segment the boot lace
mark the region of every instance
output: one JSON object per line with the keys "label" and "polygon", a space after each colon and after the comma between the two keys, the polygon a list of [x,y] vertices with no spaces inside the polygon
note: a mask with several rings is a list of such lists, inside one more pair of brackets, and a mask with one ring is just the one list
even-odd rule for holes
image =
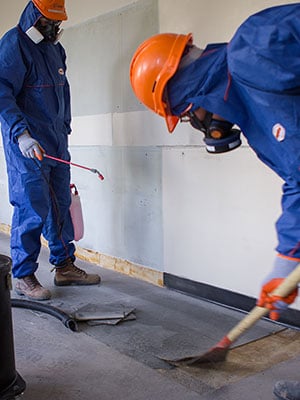
{"label": "boot lace", "polygon": [[72,263],[74,262],[70,263],[70,265],[69,265],[72,270],[76,273],[83,276],[85,276],[88,274],[85,271],[79,268],[75,265]]}
{"label": "boot lace", "polygon": [[31,290],[35,289],[37,286],[41,286],[38,280],[34,274],[29,276],[23,278],[23,279],[27,285],[28,285]]}
{"label": "boot lace", "polygon": [[62,269],[66,268],[71,269],[71,270],[79,275],[84,276],[84,277],[87,276],[87,273],[83,270],[79,268],[75,265],[71,259],[72,258],[69,258],[65,261],[64,265],[56,266],[52,268],[51,272],[56,269]]}
{"label": "boot lace", "polygon": [[66,263],[66,267],[70,269],[75,273],[82,276],[86,276],[88,274],[85,271],[77,267],[70,258],[65,261],[67,261]]}

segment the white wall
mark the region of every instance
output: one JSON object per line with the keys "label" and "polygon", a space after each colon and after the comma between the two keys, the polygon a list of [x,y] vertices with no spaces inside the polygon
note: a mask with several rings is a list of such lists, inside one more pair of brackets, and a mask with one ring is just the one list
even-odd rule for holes
{"label": "white wall", "polygon": [[228,0],[224,1],[218,0],[159,0],[159,7],[160,29],[163,32],[176,32],[183,33],[192,32],[194,37],[195,42],[202,46],[209,43],[229,41],[238,26],[250,15],[258,11],[271,6],[287,3],[293,3],[296,1],[288,0],[284,1],[276,0]]}
{"label": "white wall", "polygon": [[[87,233],[80,245],[153,268],[183,277],[253,296],[258,294],[260,280],[271,267],[277,242],[274,224],[280,213],[281,181],[258,160],[245,142],[241,148],[227,155],[219,156],[208,155],[204,150],[201,136],[185,126],[179,126],[173,135],[168,135],[163,119],[147,111],[138,109],[131,112],[115,112],[93,115],[75,115],[73,122],[73,135],[70,142],[73,160],[100,169],[107,178],[102,184],[84,171],[72,169],[73,178],[79,186],[84,208],[86,229]],[[275,0],[230,0],[223,2],[216,0],[159,0],[159,31],[193,32],[195,42],[204,47],[205,43],[228,41],[240,23],[249,15],[263,8],[283,3]],[[131,1],[67,0],[69,19],[66,28],[107,12],[136,3]],[[2,32],[16,20],[26,1],[12,0],[3,6],[0,18]],[[6,222],[11,210],[7,207],[7,212],[2,207],[0,217]],[[4,161],[0,159],[2,172]]]}
{"label": "white wall", "polygon": [[273,249],[276,242],[274,223],[280,212],[280,180],[258,161],[252,151],[244,146],[231,154],[216,156],[208,155],[205,149],[197,147],[169,149],[164,150],[163,165],[164,191],[165,263],[167,271],[175,275],[253,296],[257,295],[258,283],[271,265],[274,257]]}

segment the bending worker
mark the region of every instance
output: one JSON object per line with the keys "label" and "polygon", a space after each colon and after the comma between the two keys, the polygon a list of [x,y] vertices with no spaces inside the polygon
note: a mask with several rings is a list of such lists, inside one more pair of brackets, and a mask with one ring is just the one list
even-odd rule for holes
{"label": "bending worker", "polygon": [[43,158],[44,152],[68,161],[70,157],[68,150],[68,136],[71,132],[70,97],[69,86],[66,76],[65,51],[59,42],[61,22],[67,19],[64,0],[31,0],[26,6],[20,18],[19,24],[4,35],[0,42],[0,120],[7,167],[10,201],[13,207],[13,213],[11,231],[11,252],[13,277],[18,278],[15,287],[17,293],[35,300],[48,300],[52,293],[40,284],[35,274],[38,267],[37,261],[41,247],[41,233],[47,239],[50,251],[49,262],[55,266],[55,276],[54,281],[56,285],[83,285],[98,284],[101,278],[95,274],[88,274],[74,265],[75,258],[74,233],[69,210],[71,200],[70,193],[70,166]]}
{"label": "bending worker", "polygon": [[[132,59],[130,70],[130,77],[133,90],[141,102],[154,112],[165,118],[169,132],[174,130],[178,122],[189,122],[195,128],[203,132],[207,151],[211,153],[221,153],[234,150],[240,145],[240,130],[235,128],[234,124],[238,126],[261,161],[267,165],[284,180],[282,200],[282,213],[276,224],[278,239],[277,254],[273,267],[263,282],[258,305],[269,308],[271,319],[277,319],[281,311],[294,301],[297,295],[297,289],[286,298],[276,298],[269,295],[297,265],[300,260],[300,61],[300,3],[274,7],[262,11],[248,18],[239,28],[229,43],[224,43],[209,45],[202,51],[194,45],[191,34],[161,34],[151,37],[139,46]],[[274,391],[279,399],[287,399],[300,400],[300,383],[280,382],[275,387]],[[281,397],[290,390],[293,397]]]}

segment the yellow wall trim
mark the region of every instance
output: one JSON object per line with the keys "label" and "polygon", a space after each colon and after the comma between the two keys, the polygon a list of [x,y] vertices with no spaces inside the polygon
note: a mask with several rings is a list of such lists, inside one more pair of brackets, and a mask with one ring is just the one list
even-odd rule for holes
{"label": "yellow wall trim", "polygon": [[[120,259],[116,257],[111,256],[100,253],[93,250],[86,249],[76,246],[76,256],[80,259],[91,263],[96,264],[104,268],[116,271],[135,278],[140,279],[159,286],[163,287],[163,273],[141,265],[133,263],[129,261]],[[11,227],[6,224],[0,223],[0,232],[5,234],[10,235]],[[42,244],[47,247],[47,242],[42,237]]]}

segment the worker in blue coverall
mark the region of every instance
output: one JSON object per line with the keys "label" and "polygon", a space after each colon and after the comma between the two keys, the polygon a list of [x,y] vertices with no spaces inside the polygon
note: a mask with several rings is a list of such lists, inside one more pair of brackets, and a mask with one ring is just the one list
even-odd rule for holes
{"label": "worker in blue coverall", "polygon": [[99,284],[101,278],[95,274],[88,274],[74,265],[75,257],[74,232],[69,210],[71,201],[70,190],[70,165],[43,158],[44,152],[68,161],[70,157],[68,150],[68,136],[71,132],[70,98],[69,85],[66,77],[65,50],[58,41],[61,33],[60,26],[61,22],[67,19],[64,0],[31,0],[27,5],[22,14],[18,25],[7,32],[0,40],[0,118],[7,168],[10,201],[13,207],[13,213],[11,231],[11,251],[13,276],[17,279],[15,290],[19,294],[35,300],[48,300],[51,296],[51,292],[40,284],[35,274],[38,267],[37,261],[41,247],[41,233],[47,239],[50,251],[50,263],[54,265],[55,271],[54,283],[59,286]]}
{"label": "worker in blue coverall", "polygon": [[[169,132],[174,130],[178,121],[191,123],[193,127],[203,132],[205,145],[208,152],[218,154],[236,149],[241,144],[240,129],[260,160],[267,165],[284,180],[282,200],[282,213],[276,224],[278,238],[277,255],[272,269],[263,282],[258,305],[269,308],[271,319],[277,319],[280,313],[294,301],[297,295],[297,289],[286,298],[273,297],[271,293],[300,262],[300,3],[269,8],[250,17],[240,26],[230,42],[208,45],[203,51],[193,44],[192,35],[168,34],[159,34],[148,39],[138,47],[132,59],[130,69],[130,77],[133,90],[141,102],[154,112],[165,118]],[[300,382],[288,381],[279,381],[274,388],[274,393],[278,399],[300,400]]]}

